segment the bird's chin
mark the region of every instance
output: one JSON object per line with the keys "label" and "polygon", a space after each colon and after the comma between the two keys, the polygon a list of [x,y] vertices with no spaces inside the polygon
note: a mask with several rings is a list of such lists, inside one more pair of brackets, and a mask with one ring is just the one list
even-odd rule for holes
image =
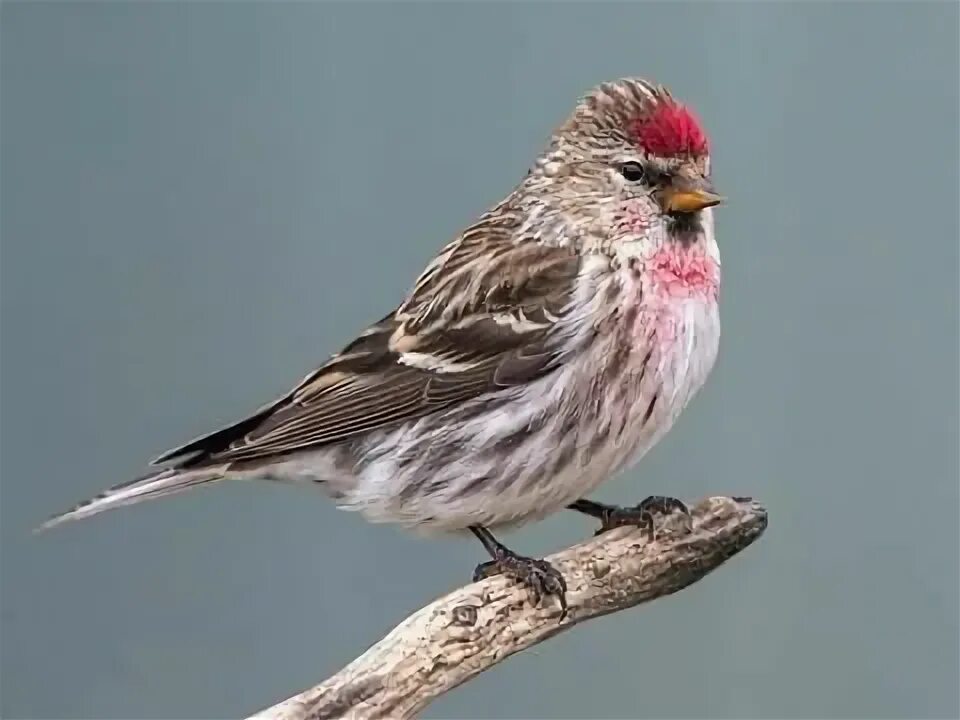
{"label": "bird's chin", "polygon": [[705,233],[700,211],[695,213],[673,213],[667,216],[667,233],[670,240],[686,247],[692,246],[704,237]]}

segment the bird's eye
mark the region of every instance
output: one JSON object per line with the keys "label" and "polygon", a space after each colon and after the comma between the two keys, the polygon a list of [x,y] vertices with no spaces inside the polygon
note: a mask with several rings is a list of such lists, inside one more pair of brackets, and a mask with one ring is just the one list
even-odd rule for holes
{"label": "bird's eye", "polygon": [[634,182],[638,182],[644,180],[646,176],[646,172],[640,163],[634,161],[630,161],[622,164],[620,168],[620,172],[627,181]]}

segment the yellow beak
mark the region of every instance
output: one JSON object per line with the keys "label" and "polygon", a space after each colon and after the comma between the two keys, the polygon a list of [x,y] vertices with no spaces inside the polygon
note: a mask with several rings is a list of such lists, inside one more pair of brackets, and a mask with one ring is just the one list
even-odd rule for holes
{"label": "yellow beak", "polygon": [[723,203],[725,198],[709,190],[701,188],[689,189],[682,189],[666,188],[660,193],[659,201],[665,213],[691,213]]}

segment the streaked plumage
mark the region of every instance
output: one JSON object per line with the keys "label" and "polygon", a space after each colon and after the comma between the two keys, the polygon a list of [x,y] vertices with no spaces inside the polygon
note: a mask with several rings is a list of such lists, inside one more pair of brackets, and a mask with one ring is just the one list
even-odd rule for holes
{"label": "streaked plumage", "polygon": [[706,138],[693,116],[664,89],[637,78],[599,85],[583,99],[515,190],[437,254],[400,304],[287,394],[245,419],[163,454],[155,462],[169,467],[110,491],[49,522],[54,524],[214,480],[266,478],[319,484],[344,508],[358,511],[372,521],[399,523],[422,531],[458,531],[473,526],[495,527],[535,519],[564,508],[650,449],[667,431],[709,375],[718,351],[720,266],[710,207],[719,200],[711,191]]}

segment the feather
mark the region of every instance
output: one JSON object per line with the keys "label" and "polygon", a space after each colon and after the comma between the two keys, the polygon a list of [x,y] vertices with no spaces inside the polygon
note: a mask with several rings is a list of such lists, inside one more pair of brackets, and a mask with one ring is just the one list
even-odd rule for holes
{"label": "feather", "polygon": [[178,470],[173,468],[156,471],[127,482],[116,485],[60,514],[53,516],[37,528],[35,532],[41,532],[64,523],[88,517],[112,509],[141,502],[150,499],[162,497],[177,493],[199,485],[222,479],[222,468],[211,467],[198,470]]}
{"label": "feather", "polygon": [[381,319],[284,396],[234,424],[162,454],[154,463],[178,461],[185,467],[254,460],[347,440],[361,434],[425,416],[505,386],[529,382],[555,368],[559,349],[551,346],[550,330],[568,307],[579,268],[579,258],[572,249],[544,246],[532,240],[517,240],[504,207],[487,215],[447,246],[425,270],[407,299],[397,310]]}

